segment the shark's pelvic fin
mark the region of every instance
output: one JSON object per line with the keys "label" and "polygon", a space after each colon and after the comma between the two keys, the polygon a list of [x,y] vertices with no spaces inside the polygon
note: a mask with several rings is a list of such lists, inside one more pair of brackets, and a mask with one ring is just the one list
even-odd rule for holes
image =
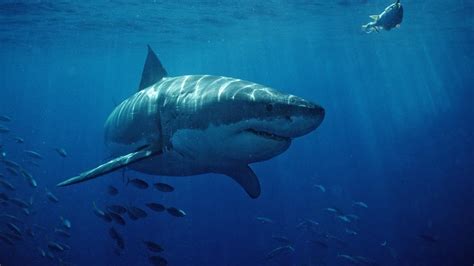
{"label": "shark's pelvic fin", "polygon": [[377,20],[379,17],[379,15],[371,15],[370,18],[374,20]]}
{"label": "shark's pelvic fin", "polygon": [[159,81],[164,77],[167,76],[167,72],[162,65],[160,61],[154,52],[148,44],[148,53],[143,70],[141,79],[139,87],[139,91],[150,86]]}
{"label": "shark's pelvic fin", "polygon": [[71,185],[77,183],[83,182],[88,180],[93,179],[106,174],[125,167],[133,163],[135,163],[148,158],[154,156],[158,155],[162,153],[162,149],[155,149],[149,148],[134,152],[128,154],[114,159],[99,166],[91,170],[84,172],[77,176],[66,180],[56,185],[60,187]]}
{"label": "shark's pelvic fin", "polygon": [[261,192],[260,184],[257,176],[249,166],[245,165],[245,166],[231,169],[231,171],[227,171],[225,174],[230,177],[238,183],[248,194],[252,199],[258,198]]}

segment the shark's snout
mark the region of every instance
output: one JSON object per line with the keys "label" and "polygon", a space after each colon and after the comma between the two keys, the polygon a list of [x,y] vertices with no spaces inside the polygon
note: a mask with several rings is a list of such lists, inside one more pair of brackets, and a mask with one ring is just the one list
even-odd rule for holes
{"label": "shark's snout", "polygon": [[247,125],[251,132],[256,132],[261,136],[272,136],[276,140],[284,140],[288,141],[294,138],[300,137],[309,133],[316,129],[323,121],[325,114],[325,110],[320,106],[300,98],[294,97],[294,99],[289,99],[283,102],[273,103],[272,111],[270,111],[273,115],[262,120],[258,119],[249,121],[252,121]]}
{"label": "shark's snout", "polygon": [[292,138],[300,137],[309,133],[316,129],[322,122],[324,118],[325,114],[325,109],[318,105],[308,102],[304,106],[299,106],[291,117],[291,122],[288,126],[289,134],[288,136]]}
{"label": "shark's snout", "polygon": [[317,128],[322,122],[325,116],[325,110],[323,107],[314,104],[313,106],[309,107],[308,108],[308,116],[312,119],[314,120],[314,128]]}

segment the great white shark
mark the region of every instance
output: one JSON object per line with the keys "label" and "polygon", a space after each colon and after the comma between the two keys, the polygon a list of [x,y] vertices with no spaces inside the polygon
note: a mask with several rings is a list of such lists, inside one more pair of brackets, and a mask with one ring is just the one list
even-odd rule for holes
{"label": "great white shark", "polygon": [[325,115],[325,111],[321,106],[296,96],[283,93],[263,85],[230,77],[206,75],[190,75],[169,77],[157,56],[148,45],[148,52],[138,91],[115,108],[105,123],[105,143],[111,154],[113,159],[93,169],[59,183],[58,186],[65,186],[89,180],[125,167],[148,174],[171,176],[188,176],[209,173],[217,173],[229,176],[242,186],[251,198],[257,198],[261,192],[259,180],[248,164],[271,159],[288,149],[293,139],[308,134],[320,125]]}

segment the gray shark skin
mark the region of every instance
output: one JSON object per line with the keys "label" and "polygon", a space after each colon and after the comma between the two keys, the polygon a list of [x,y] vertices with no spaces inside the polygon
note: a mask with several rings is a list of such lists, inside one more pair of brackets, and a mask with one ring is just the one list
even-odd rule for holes
{"label": "gray shark skin", "polygon": [[397,0],[396,2],[388,6],[382,13],[378,15],[374,15],[370,16],[373,20],[367,24],[363,25],[361,29],[367,33],[370,33],[374,31],[379,32],[382,28],[388,31],[395,27],[399,27],[403,19],[403,7],[400,2],[400,0]]}
{"label": "gray shark skin", "polygon": [[192,75],[169,77],[153,51],[148,47],[148,54],[138,92],[118,105],[105,122],[105,142],[114,159],[57,185],[64,186],[85,181],[125,167],[148,174],[172,176],[188,176],[209,173],[220,173],[233,178],[253,198],[260,196],[260,185],[257,177],[248,165],[273,158],[288,149],[293,139],[307,134],[316,129],[322,122],[325,114],[324,109],[318,105],[296,96],[282,93],[268,87],[247,81],[228,77],[205,75]]}

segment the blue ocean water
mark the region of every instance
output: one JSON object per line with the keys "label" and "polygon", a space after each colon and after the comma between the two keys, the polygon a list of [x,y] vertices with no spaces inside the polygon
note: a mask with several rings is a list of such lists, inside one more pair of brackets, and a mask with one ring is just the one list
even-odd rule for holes
{"label": "blue ocean water", "polygon": [[[400,28],[369,34],[361,33],[360,26],[370,21],[369,15],[380,13],[391,2],[377,0],[181,1],[118,1],[1,1],[0,8],[0,114],[10,116],[13,121],[0,123],[11,131],[0,135],[0,143],[6,159],[18,162],[34,176],[39,186],[33,188],[21,177],[13,175],[1,164],[0,173],[17,188],[11,191],[2,186],[0,192],[27,201],[29,214],[7,200],[0,205],[0,233],[10,232],[9,221],[22,230],[21,238],[10,245],[0,238],[0,265],[59,265],[61,260],[70,265],[147,265],[152,254],[142,242],[150,239],[165,248],[159,255],[166,259],[170,265],[471,265],[474,261],[474,159],[474,91],[474,2],[466,0],[403,1],[405,16]],[[103,124],[116,105],[136,92],[146,54],[147,43],[155,50],[170,75],[209,74],[235,77],[255,82],[317,102],[326,109],[325,119],[317,130],[294,141],[290,149],[276,158],[252,165],[261,182],[262,194],[258,199],[251,199],[230,178],[215,174],[186,177],[149,176],[129,170],[124,174],[131,178],[141,178],[152,184],[159,181],[171,184],[176,191],[163,194],[155,189],[140,190],[126,184],[120,171],[89,182],[62,188],[54,187],[57,183],[106,161],[109,155],[104,145]],[[187,215],[181,218],[147,210],[148,217],[134,221],[126,217],[126,226],[105,222],[93,213],[93,201],[103,210],[108,203],[142,207],[149,201],[183,209]],[[50,240],[65,244],[71,249],[54,253],[53,259],[42,256],[39,247],[47,252]],[[53,229],[61,227],[61,216],[71,221],[70,238],[60,237]],[[119,252],[109,233],[111,226],[124,238],[125,248]],[[44,157],[37,166],[31,164],[24,150],[35,150]],[[266,255],[276,248],[290,244],[293,249],[268,260]],[[334,207],[342,216],[355,215],[360,218],[346,222],[326,210]],[[120,191],[115,197],[106,193],[110,184]],[[57,204],[47,199],[46,189],[58,197]],[[63,147],[68,155],[64,159],[53,149]],[[318,222],[317,226],[299,226],[307,220]],[[273,223],[261,223],[256,217],[267,217]],[[341,255],[366,257],[353,261]],[[276,240],[274,236],[285,236],[289,243]],[[6,214],[16,216],[21,221],[10,221]],[[360,201],[366,203],[368,209],[353,204]],[[33,230],[34,238],[26,234],[27,227]],[[24,143],[16,143],[15,136],[24,139]],[[324,192],[314,185],[324,185]]]}

